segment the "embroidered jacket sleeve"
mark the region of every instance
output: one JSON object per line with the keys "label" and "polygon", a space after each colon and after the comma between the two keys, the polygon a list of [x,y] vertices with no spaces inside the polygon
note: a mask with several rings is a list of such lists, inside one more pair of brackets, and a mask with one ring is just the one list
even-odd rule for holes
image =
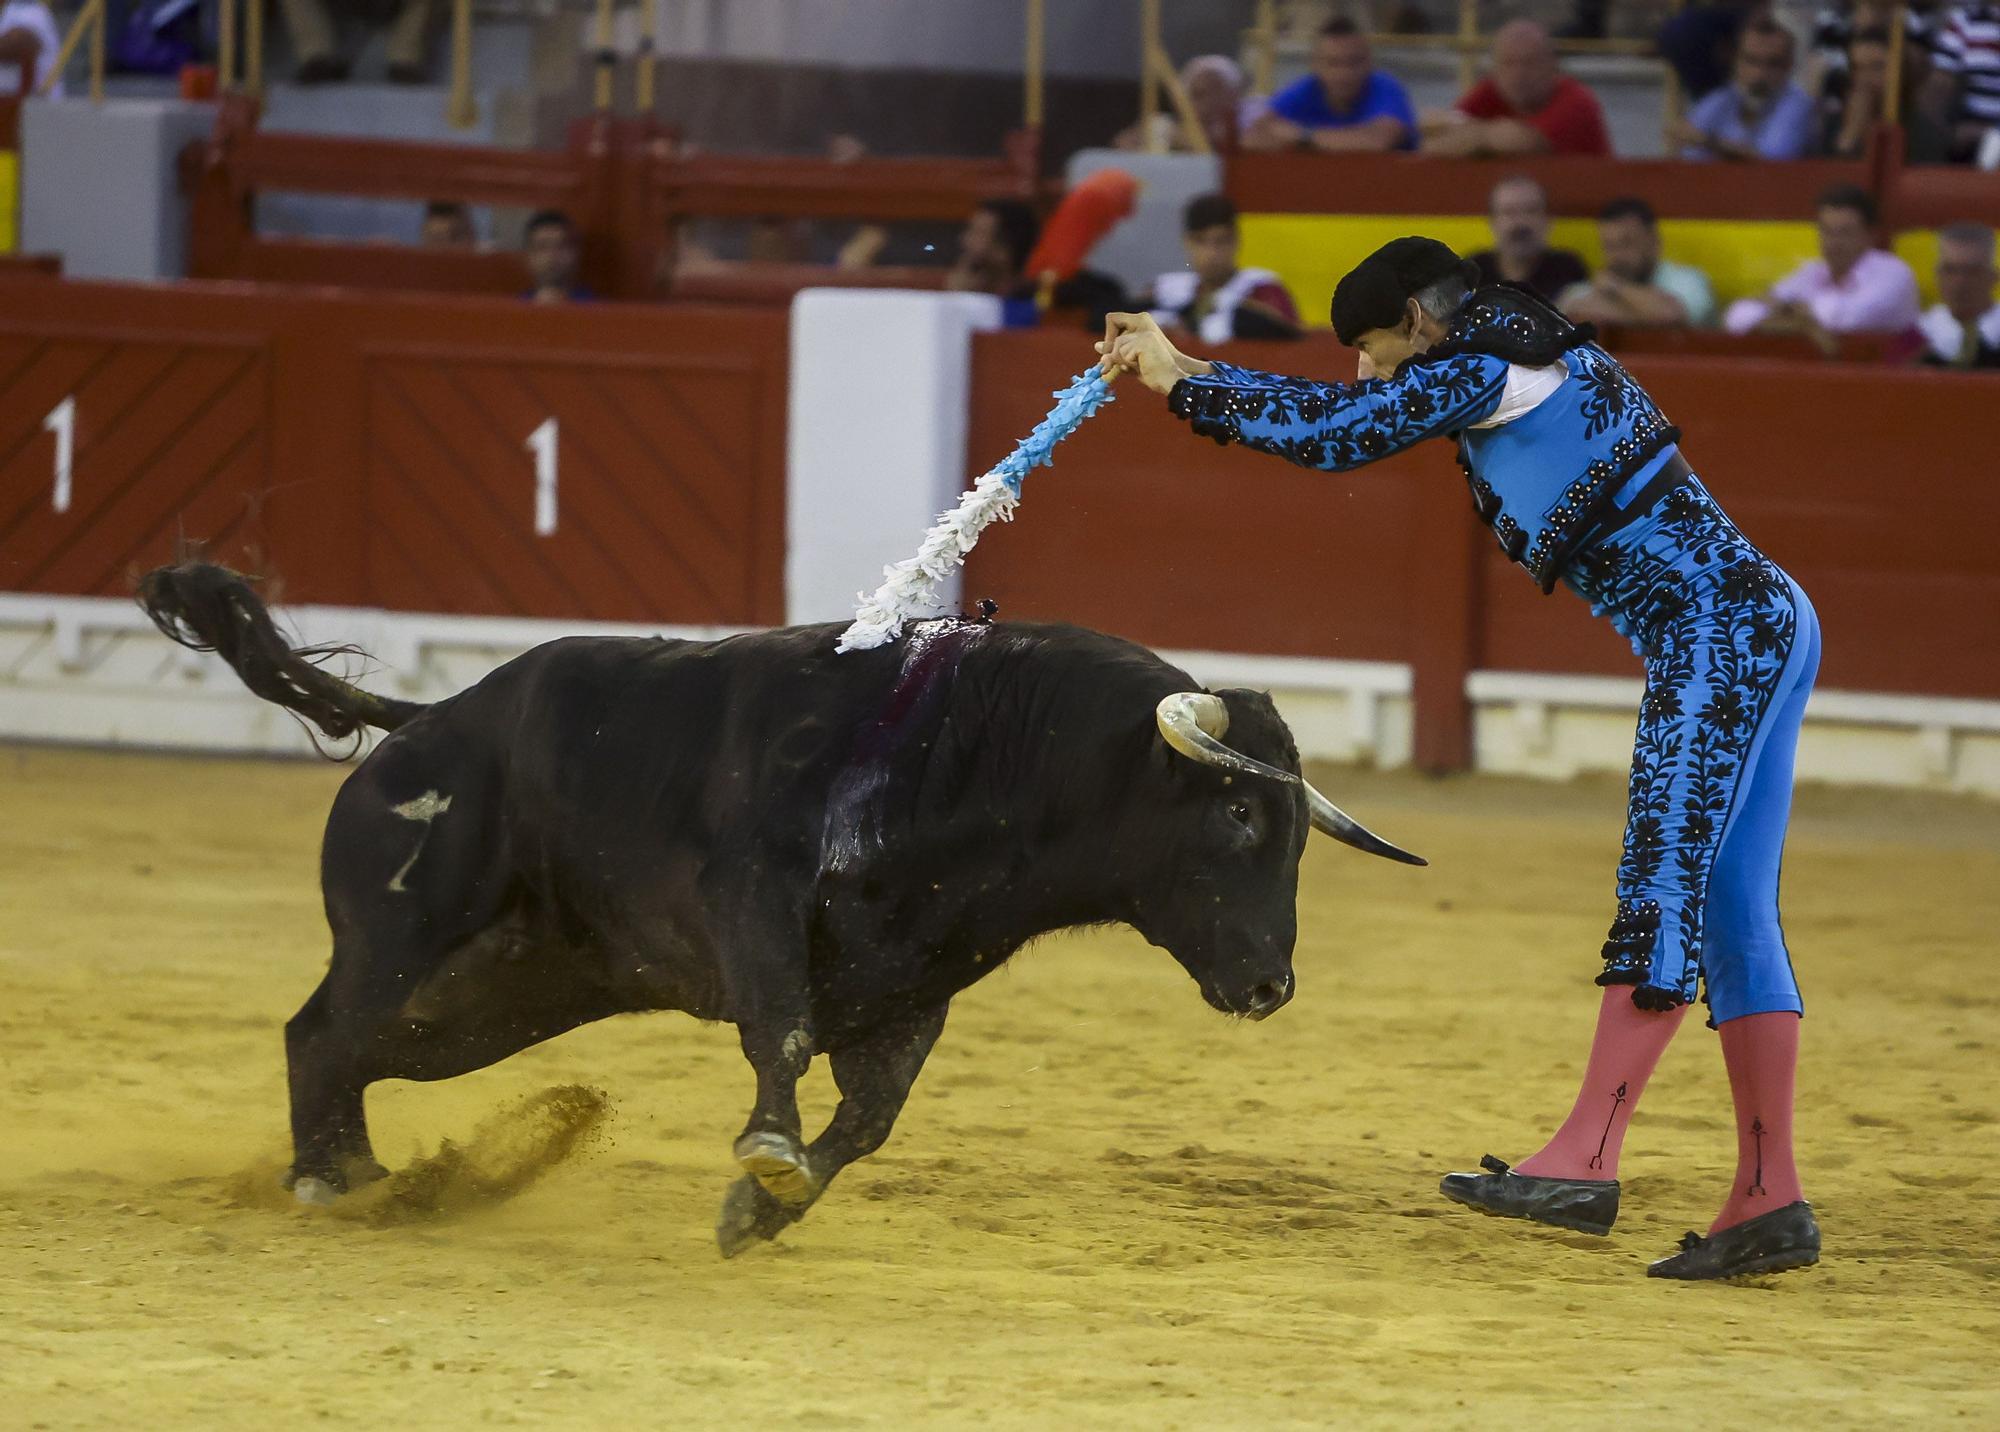
{"label": "embroidered jacket sleeve", "polygon": [[1211,375],[1181,379],[1169,394],[1169,409],[1202,435],[1272,453],[1298,465],[1342,472],[1389,456],[1430,438],[1456,433],[1494,414],[1505,391],[1509,363],[1483,353],[1461,355],[1406,363],[1395,378],[1349,384],[1325,383],[1264,373],[1217,362]]}

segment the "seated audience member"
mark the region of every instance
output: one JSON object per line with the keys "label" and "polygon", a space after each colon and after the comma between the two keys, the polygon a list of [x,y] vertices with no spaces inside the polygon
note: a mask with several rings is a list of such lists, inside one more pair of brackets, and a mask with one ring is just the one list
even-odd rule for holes
{"label": "seated audience member", "polygon": [[[1247,124],[1246,114],[1252,107],[1245,99],[1242,71],[1236,62],[1223,55],[1200,55],[1188,61],[1180,71],[1180,80],[1211,151],[1224,154],[1235,149]],[[1154,116],[1154,129],[1150,136],[1142,121],[1127,128],[1114,139],[1114,147],[1127,150],[1154,149],[1161,152],[1189,152],[1196,149],[1178,114],[1167,108]]]}
{"label": "seated audience member", "polygon": [[1864,157],[1872,130],[1883,120],[1890,53],[1889,36],[1885,29],[1871,28],[1852,33],[1838,71],[1829,71],[1822,86],[1821,119],[1822,130],[1821,151],[1829,157],[1853,159]]}
{"label": "seated audience member", "polygon": [[1705,325],[1713,321],[1715,304],[1708,278],[1699,269],[1662,259],[1655,213],[1642,198],[1622,198],[1611,201],[1599,214],[1598,227],[1605,258],[1604,267],[1586,283],[1574,285],[1561,295],[1559,305],[1572,320],[1607,325],[1664,327]]}
{"label": "seated audience member", "polygon": [[[345,80],[351,72],[351,61],[341,54],[336,26],[323,0],[278,0],[296,60],[294,80],[303,86]],[[386,53],[388,80],[398,84],[422,84],[429,81],[429,51],[433,32],[442,9],[434,0],[401,0],[388,29]]]}
{"label": "seated audience member", "polygon": [[1760,0],[1716,0],[1684,6],[1664,22],[1655,41],[1662,57],[1674,71],[1684,93],[1694,99],[1701,99],[1729,82],[1736,38],[1747,19],[1760,7]]}
{"label": "seated audience member", "polygon": [[1967,222],[1940,229],[1936,282],[1941,302],[1923,314],[1918,323],[1927,348],[1921,361],[1941,367],[2000,369],[2000,302],[1995,302],[1996,240],[1993,228]]}
{"label": "seated audience member", "polygon": [[[1865,33],[1880,33],[1886,43],[1896,6],[1880,0],[1836,0],[1815,13],[1807,45],[1811,70],[1806,86],[1826,116],[1842,111],[1852,70],[1851,53],[1857,37]],[[1939,19],[1934,0],[1904,5],[1905,55],[1912,68],[1928,69],[1928,57],[1936,42]]]}
{"label": "seated audience member", "polygon": [[1012,291],[1021,279],[1023,266],[1039,235],[1040,225],[1030,205],[1018,200],[997,199],[984,202],[970,217],[961,233],[958,254],[945,283],[948,289],[1005,295]]}
{"label": "seated audience member", "polygon": [[1701,99],[1674,128],[1683,159],[1794,160],[1810,154],[1815,140],[1815,108],[1809,96],[1791,80],[1795,59],[1795,43],[1789,31],[1766,16],[1757,16],[1745,24],[1737,39],[1732,82]]}
{"label": "seated audience member", "polygon": [[1966,160],[1978,159],[1988,136],[2000,130],[2000,0],[1975,0],[1969,4],[1950,9],[1940,27],[1933,57],[1933,71],[1925,85],[1924,105],[1932,120],[1947,129],[1951,158]]}
{"label": "seated audience member", "polygon": [[1555,48],[1547,30],[1530,20],[1517,20],[1504,25],[1494,36],[1489,74],[1462,97],[1454,110],[1426,115],[1423,149],[1428,153],[1459,157],[1518,156],[1548,153],[1562,155],[1609,155],[1611,149],[1601,105],[1589,88],[1559,70]]}
{"label": "seated audience member", "polygon": [[1817,225],[1821,258],[1807,262],[1759,299],[1740,299],[1727,310],[1723,326],[1730,332],[1803,333],[1829,352],[1839,334],[1906,334],[1914,328],[1918,315],[1918,287],[1915,275],[1903,260],[1874,246],[1876,211],[1872,199],[1858,187],[1844,185],[1829,190],[1818,200]]}
{"label": "seated audience member", "polygon": [[1548,247],[1550,222],[1546,194],[1538,182],[1524,175],[1501,180],[1491,192],[1488,219],[1494,235],[1494,246],[1471,255],[1483,283],[1506,282],[1525,287],[1553,304],[1566,290],[1589,279],[1583,260],[1572,251]]}
{"label": "seated audience member", "polygon": [[526,298],[533,302],[547,304],[591,301],[596,296],[577,281],[580,258],[579,238],[575,227],[566,214],[556,210],[542,210],[533,215],[526,226],[524,256],[531,282]]}
{"label": "seated audience member", "polygon": [[1415,147],[1418,119],[1403,84],[1374,65],[1370,40],[1350,19],[1330,21],[1317,35],[1312,53],[1310,73],[1275,93],[1247,130],[1242,144],[1249,150],[1295,148],[1334,152],[1385,151]]}
{"label": "seated audience member", "polygon": [[1295,303],[1277,275],[1269,270],[1238,267],[1239,241],[1236,206],[1225,195],[1213,194],[1194,198],[1184,210],[1183,237],[1188,267],[1159,276],[1143,304],[1163,327],[1185,327],[1210,344],[1234,339],[1295,338],[1303,335]]}
{"label": "seated audience member", "polygon": [[[1030,304],[1037,317],[1052,309],[1081,315],[1087,328],[1101,331],[1105,313],[1129,311],[1133,306],[1129,292],[1116,276],[1090,266],[1089,259],[1104,239],[1133,213],[1141,185],[1130,172],[1113,167],[1101,169],[1074,182],[1040,226],[1039,237],[1020,268],[1021,280],[1009,297]],[[1026,321],[1027,310],[1016,308],[1009,321]]]}
{"label": "seated audience member", "polygon": [[427,203],[420,231],[420,245],[429,248],[470,248],[474,246],[475,236],[471,216],[466,206],[458,201],[434,200]]}
{"label": "seated audience member", "polygon": [[[27,95],[38,93],[61,48],[61,32],[48,6],[40,0],[0,0],[0,96]],[[59,81],[51,90],[51,97],[61,97],[64,91]]]}

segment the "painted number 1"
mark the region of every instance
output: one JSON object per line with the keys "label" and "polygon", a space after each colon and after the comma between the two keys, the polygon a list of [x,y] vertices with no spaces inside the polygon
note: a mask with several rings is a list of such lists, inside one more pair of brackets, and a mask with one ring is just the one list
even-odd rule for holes
{"label": "painted number 1", "polygon": [[74,438],[75,398],[68,396],[46,416],[42,425],[43,429],[53,434],[55,439],[53,509],[58,513],[66,512],[71,505]]}
{"label": "painted number 1", "polygon": [[556,417],[549,417],[528,438],[525,445],[534,457],[535,473],[534,532],[539,536],[553,535],[557,528],[557,497],[559,426]]}

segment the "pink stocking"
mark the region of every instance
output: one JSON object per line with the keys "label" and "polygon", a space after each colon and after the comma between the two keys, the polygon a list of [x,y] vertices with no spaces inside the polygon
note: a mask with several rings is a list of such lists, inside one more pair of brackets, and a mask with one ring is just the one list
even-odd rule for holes
{"label": "pink stocking", "polygon": [[1641,1093],[1685,1015],[1687,1006],[1661,1012],[1639,1010],[1632,1003],[1630,986],[1614,985],[1604,990],[1587,1070],[1571,1112],[1558,1131],[1542,1149],[1515,1167],[1515,1171],[1527,1175],[1584,1180],[1616,1180],[1622,1141]]}
{"label": "pink stocking", "polygon": [[1712,1233],[1804,1199],[1793,1155],[1793,1108],[1800,1019],[1795,1013],[1783,1011],[1745,1016],[1722,1023],[1719,1032],[1734,1101],[1738,1140],[1738,1166],[1731,1192],[1711,1228]]}

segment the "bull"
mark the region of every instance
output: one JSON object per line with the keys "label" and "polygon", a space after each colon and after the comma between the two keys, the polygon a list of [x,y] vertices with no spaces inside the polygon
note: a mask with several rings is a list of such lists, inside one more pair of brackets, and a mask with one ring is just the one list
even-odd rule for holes
{"label": "bull", "polygon": [[[920,625],[896,646],[836,656],[837,626],[806,626],[708,641],[570,636],[535,647],[455,696],[427,705],[375,696],[329,673],[321,649],[292,647],[244,578],[216,565],[189,563],[148,573],[138,599],[164,634],[193,649],[218,652],[252,690],[340,741],[370,726],[388,733],[336,793],[324,835],[320,876],[334,950],[326,976],[285,1028],[294,1159],[285,1181],[300,1200],[323,1203],[385,1172],[370,1148],[363,1093],[375,1081],[449,1079],[611,1014],[669,1009],[735,1025],[756,1086],[715,1235],[728,1256],[802,1218],[843,1168],[883,1144],[945,1022],[950,1000],[1040,935],[1081,924],[1126,923],[1173,956],[1217,1011],[1262,1020],[1293,997],[1298,865],[1311,828],[1379,856],[1424,863],[1363,829],[1303,780],[1294,741],[1267,694],[1208,690],[1140,645],[1077,627],[947,620]],[[819,1054],[828,1057],[840,1100],[826,1129],[806,1143],[794,1087]]]}

